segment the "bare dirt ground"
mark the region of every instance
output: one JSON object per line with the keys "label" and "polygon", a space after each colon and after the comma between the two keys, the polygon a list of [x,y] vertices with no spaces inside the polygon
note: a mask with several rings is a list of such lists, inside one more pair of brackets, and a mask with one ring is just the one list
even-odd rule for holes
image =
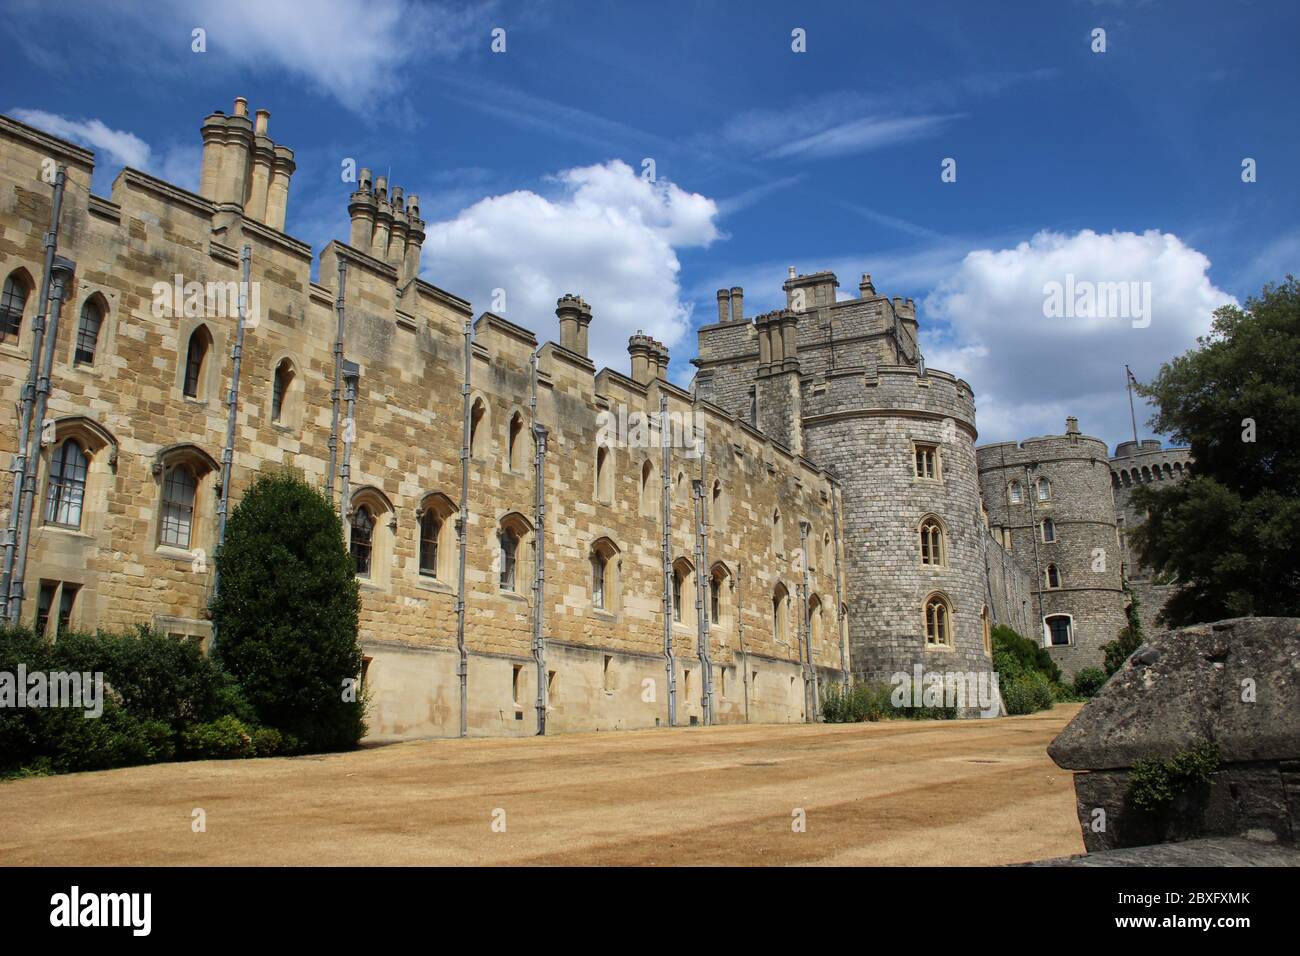
{"label": "bare dirt ground", "polygon": [[[526,739],[429,740],[374,747],[341,755],[248,761],[181,763],[0,783],[0,864],[77,865],[528,865],[532,864],[685,865],[988,865],[1082,853],[1070,774],[1054,767],[1044,748],[1077,711],[1078,705],[1060,705],[1048,712],[1025,717],[953,722],[898,721],[855,725],[760,725],[586,734]],[[194,809],[206,811],[206,832],[191,832]],[[791,828],[797,809],[806,814],[806,833]],[[505,832],[493,832],[492,823],[504,812]]]}

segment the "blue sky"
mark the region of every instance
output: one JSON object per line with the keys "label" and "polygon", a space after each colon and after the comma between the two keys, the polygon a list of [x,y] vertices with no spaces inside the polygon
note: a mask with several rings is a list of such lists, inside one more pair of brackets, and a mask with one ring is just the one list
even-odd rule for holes
{"label": "blue sky", "polygon": [[[388,0],[307,4],[260,0],[150,4],[8,0],[3,10],[23,42],[0,65],[0,110],[97,149],[100,193],[127,163],[195,189],[201,117],[240,96],[271,112],[270,135],[297,152],[286,231],[315,245],[348,235],[343,161],[350,158],[420,195],[427,226],[424,277],[489,309],[491,289],[504,288],[508,318],[555,338],[554,299],[565,290],[583,293],[595,309],[592,338],[596,362],[626,369],[626,336],[642,328],[671,344],[675,380],[689,381],[695,326],[714,320],[716,288],[743,285],[749,314],[782,306],[785,270],[835,269],[848,296],[865,270],[882,293],[916,298],[928,364],[964,375],[976,389],[982,442],[1060,431],[1067,413],[1113,444],[1129,432],[1123,363],[1145,379],[1207,329],[1212,309],[1299,270],[1300,133],[1296,125],[1298,7],[1294,3],[1061,0],[1057,2],[689,3],[557,3],[450,5]],[[1044,317],[1044,282],[1080,280],[1150,282],[1150,322]],[[1242,183],[1242,160],[1255,159],[1258,181]],[[941,182],[943,159],[956,160],[956,182]],[[206,31],[206,53],[191,51],[194,28]],[[806,53],[792,51],[793,29],[806,31]],[[505,53],[490,50],[495,28],[505,29]],[[1105,29],[1106,52],[1092,51],[1095,28]]]}

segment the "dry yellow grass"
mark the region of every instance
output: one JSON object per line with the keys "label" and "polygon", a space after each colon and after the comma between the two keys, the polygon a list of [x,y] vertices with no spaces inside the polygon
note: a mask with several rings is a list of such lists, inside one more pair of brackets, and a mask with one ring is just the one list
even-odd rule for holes
{"label": "dry yellow grass", "polygon": [[[1083,852],[1070,777],[1046,757],[1045,746],[1079,708],[1068,704],[1030,717],[952,722],[894,722],[852,725],[737,726],[571,735],[537,739],[428,740],[318,757],[157,765],[0,784],[0,863],[58,865],[324,865],[733,864],[968,865],[1008,863]],[[206,832],[191,832],[193,809],[206,812]],[[806,833],[791,830],[796,809],[806,814]],[[504,811],[505,832],[493,832],[494,811]]]}

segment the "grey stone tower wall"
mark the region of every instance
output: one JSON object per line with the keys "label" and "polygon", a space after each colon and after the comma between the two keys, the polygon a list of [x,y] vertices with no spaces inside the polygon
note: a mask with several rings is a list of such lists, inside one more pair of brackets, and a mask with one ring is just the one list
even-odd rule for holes
{"label": "grey stone tower wall", "polygon": [[1137,600],[1139,617],[1147,634],[1157,631],[1156,617],[1177,588],[1174,584],[1159,582],[1150,568],[1143,566],[1130,543],[1129,535],[1133,529],[1145,522],[1147,516],[1132,504],[1133,489],[1140,484],[1171,484],[1183,480],[1190,472],[1193,464],[1189,449],[1177,447],[1162,449],[1160,440],[1149,439],[1139,442],[1124,442],[1117,446],[1115,454],[1110,461],[1113,494],[1120,527],[1120,535],[1125,575],[1132,593]]}
{"label": "grey stone tower wall", "polygon": [[715,323],[698,329],[698,350],[696,388],[698,397],[719,406],[745,422],[756,424],[751,416],[751,398],[755,385],[754,376],[759,360],[758,338],[754,325],[749,321]]}
{"label": "grey stone tower wall", "polygon": [[[941,371],[922,376],[913,367],[884,366],[870,374],[862,368],[835,370],[816,382],[805,377],[803,399],[805,454],[843,481],[846,587],[852,667],[856,675],[878,681],[920,662],[929,670],[987,671],[992,665],[984,650],[980,612],[988,602],[985,556],[986,531],[981,520],[975,448],[974,403],[969,384]],[[954,648],[947,650],[926,648],[922,604],[934,590],[946,594],[953,608]],[[918,527],[926,514],[938,515],[946,531],[947,565],[940,569],[920,564]],[[914,441],[933,443],[940,447],[940,480],[915,478]]]}
{"label": "grey stone tower wall", "polygon": [[[1113,640],[1126,622],[1126,601],[1122,588],[1122,557],[1111,485],[1108,448],[1101,440],[1076,433],[985,446],[978,449],[979,477],[991,527],[1010,531],[1013,555],[1032,579],[1034,632],[1025,635],[1048,644],[1044,618],[1054,614],[1069,614],[1073,620],[1072,644],[1049,650],[1067,677],[1088,666],[1101,666],[1104,656],[1100,647]],[[1042,542],[1038,524],[1048,516],[1055,524],[1056,542]],[[1034,482],[1044,476],[1052,483],[1050,500],[1038,502]],[[1053,563],[1061,575],[1061,588],[1045,588],[1045,571]],[[1011,504],[1008,489],[1012,479],[1020,480],[1023,490],[1021,504]]]}
{"label": "grey stone tower wall", "polygon": [[991,529],[984,528],[985,563],[988,570],[987,586],[992,625],[1006,625],[1021,634],[1033,634],[1035,630],[1036,609],[1032,580],[1017,560],[1004,546]]}

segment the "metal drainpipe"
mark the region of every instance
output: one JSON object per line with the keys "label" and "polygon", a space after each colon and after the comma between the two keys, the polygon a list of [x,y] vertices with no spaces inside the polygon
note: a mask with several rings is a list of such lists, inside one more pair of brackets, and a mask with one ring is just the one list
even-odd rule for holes
{"label": "metal drainpipe", "polygon": [[16,624],[20,621],[32,516],[35,505],[36,474],[39,457],[40,437],[50,390],[50,377],[57,340],[57,331],[63,296],[67,285],[75,273],[75,263],[57,256],[53,265],[48,334],[45,338],[41,369],[36,384],[35,404],[32,411],[31,432],[28,441],[28,453],[24,466],[15,566],[11,577],[8,610],[11,623]]}
{"label": "metal drainpipe", "polygon": [[735,586],[736,598],[735,602],[738,637],[743,667],[742,680],[745,696],[745,722],[749,722],[749,701],[751,689],[749,683],[750,677],[747,651],[745,647],[744,636],[742,589],[743,562],[738,561],[737,566]]}
{"label": "metal drainpipe", "polygon": [[[232,474],[233,450],[236,431],[238,387],[242,360],[242,350],[247,318],[247,301],[250,288],[251,260],[251,247],[246,243],[241,250],[241,285],[238,296],[237,332],[232,351],[232,375],[227,397],[228,413],[226,438],[222,454],[220,492],[217,511],[217,545],[218,549],[224,544],[228,513],[229,491]],[[220,566],[214,562],[212,602],[216,600],[220,591]],[[214,621],[208,652],[215,648],[217,641],[217,628]]]}
{"label": "metal drainpipe", "polygon": [[544,627],[543,620],[545,593],[545,465],[548,431],[538,420],[538,376],[539,348],[531,355],[532,377],[531,401],[532,427],[535,444],[535,460],[534,464],[536,549],[535,572],[533,590],[534,598],[532,647],[536,668],[537,691],[536,695],[537,735],[545,735],[547,698]]}
{"label": "metal drainpipe", "polygon": [[709,646],[710,630],[709,609],[706,604],[706,590],[708,586],[707,551],[707,517],[705,497],[705,483],[706,477],[704,436],[700,435],[698,448],[700,460],[699,478],[693,482],[696,524],[696,542],[695,553],[697,570],[696,581],[697,631],[699,639],[698,650],[702,673],[702,696],[703,724],[707,726],[714,722],[714,690],[712,684],[712,665]]}
{"label": "metal drainpipe", "polygon": [[847,639],[847,623],[845,619],[845,606],[842,595],[843,593],[840,526],[839,517],[839,500],[833,487],[832,494],[833,528],[835,551],[835,578],[837,605],[835,612],[840,637],[842,669],[842,683],[843,689],[846,694],[850,691],[850,662]]}
{"label": "metal drainpipe", "polygon": [[800,528],[802,555],[802,602],[803,632],[809,680],[805,687],[805,695],[806,707],[810,691],[812,706],[807,709],[806,722],[816,723],[819,710],[819,684],[813,656],[810,609],[809,605],[810,589],[808,545],[808,535],[811,525],[806,521],[800,521]]}
{"label": "metal drainpipe", "polygon": [[22,391],[20,420],[16,451],[11,463],[12,498],[8,526],[3,535],[3,574],[0,580],[0,620],[8,619],[9,594],[14,565],[25,472],[29,449],[29,438],[50,290],[59,232],[62,203],[66,181],[66,166],[59,165],[56,173],[49,228],[43,237],[44,257],[42,280],[37,309],[32,322],[33,339],[27,378]]}
{"label": "metal drainpipe", "polygon": [[334,382],[331,394],[332,408],[331,430],[328,444],[329,450],[329,458],[327,480],[327,493],[329,501],[333,503],[334,497],[337,457],[339,414],[345,327],[345,301],[347,261],[340,257],[338,264],[338,287],[336,299],[337,327],[334,349]]}
{"label": "metal drainpipe", "polygon": [[459,687],[459,736],[468,737],[467,652],[465,641],[466,560],[467,548],[469,459],[470,455],[470,392],[472,337],[472,322],[467,319],[464,328],[464,375],[462,387],[463,405],[461,461],[461,489],[457,524],[459,555],[458,589],[456,610],[457,616],[457,640],[458,658],[457,671]]}
{"label": "metal drainpipe", "polygon": [[355,437],[355,409],[360,368],[356,363],[344,361],[341,366],[345,384],[345,398],[347,409],[344,432],[344,447],[340,469],[340,519],[345,523],[349,521],[351,509],[350,498],[350,459]]}
{"label": "metal drainpipe", "polygon": [[675,664],[672,633],[673,617],[673,574],[671,552],[671,524],[672,504],[670,443],[666,393],[660,389],[659,435],[662,448],[662,538],[664,641],[664,655],[668,686],[668,727],[676,726],[676,697]]}

